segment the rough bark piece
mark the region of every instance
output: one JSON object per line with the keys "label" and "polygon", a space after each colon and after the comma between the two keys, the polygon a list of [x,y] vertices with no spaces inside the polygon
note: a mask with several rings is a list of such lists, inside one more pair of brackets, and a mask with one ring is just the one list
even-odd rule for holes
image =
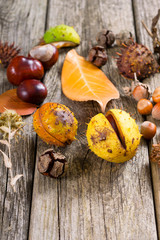
{"label": "rough bark piece", "polygon": [[[142,19],[148,27],[150,29],[151,29],[152,21],[153,17],[157,14],[158,10],[160,7],[160,3],[158,0],[154,0],[152,3],[148,0],[144,0],[140,1],[136,0],[134,2],[134,6],[135,20],[137,32],[138,40],[141,43],[149,47],[149,49],[153,51],[152,40],[152,39],[146,32],[141,23]],[[159,169],[157,164],[153,163],[151,163],[152,178],[154,194],[155,207],[156,211],[156,217],[158,233],[159,239],[160,237],[160,180],[159,182],[160,176],[160,169]],[[148,79],[145,80],[145,83],[149,84],[152,93],[155,89],[155,88],[160,86],[160,74],[158,73],[152,77]],[[157,131],[156,135],[153,140],[150,144],[150,146],[149,150],[151,151],[151,146],[152,144],[156,144],[160,142],[160,122],[155,120],[150,116],[146,119],[156,124],[157,128]]]}
{"label": "rough bark piece", "polygon": [[[2,161],[2,155],[0,155],[0,239],[7,240],[23,240],[27,239],[30,211],[34,165],[34,159],[36,143],[36,135],[33,131],[32,126],[32,117],[23,118],[27,123],[24,129],[24,136],[19,143],[13,145],[12,160],[14,176],[17,174],[23,174],[24,177],[19,180],[16,185],[17,193],[14,193],[12,188],[10,185],[10,176]],[[21,54],[25,54],[27,56],[29,50],[38,40],[44,32],[45,26],[45,21],[47,2],[46,0],[43,1],[39,0],[34,1],[30,0],[17,0],[13,1],[9,0],[2,0],[0,3],[0,34],[2,42],[8,41],[9,45],[13,43],[21,49]],[[9,89],[12,89],[12,85],[8,82],[5,68],[4,70],[0,64],[0,93],[2,93]],[[0,148],[4,150],[3,145],[0,144]]]}
{"label": "rough bark piece", "polygon": [[[144,240],[157,239],[152,192],[150,177],[148,151],[147,144],[143,140],[138,150],[137,154],[133,159],[123,164],[112,164],[100,159],[88,150],[85,134],[86,130],[86,122],[89,122],[90,118],[100,111],[98,104],[94,102],[74,102],[66,98],[62,93],[60,79],[62,65],[67,49],[61,51],[59,59],[56,65],[46,75],[45,80],[48,90],[48,97],[45,101],[53,101],[65,104],[74,112],[77,119],[80,123],[78,131],[77,141],[75,141],[69,146],[61,150],[69,162],[69,168],[66,177],[56,180],[46,178],[40,175],[36,168],[33,194],[29,239],[33,240],[37,239],[42,240],[54,239],[58,240],[104,240],[108,239],[132,240],[139,239]],[[95,35],[103,28],[111,29],[115,34],[122,30],[126,29],[134,34],[133,17],[132,6],[131,1],[105,1],[101,0],[87,1],[66,0],[64,1],[50,0],[47,25],[47,28],[63,23],[74,27],[80,36],[82,41],[76,52],[83,56],[87,57],[91,42],[96,45]],[[109,104],[107,108],[116,107],[121,107],[129,112],[133,114],[139,124],[143,121],[142,117],[136,113],[136,102],[131,98],[125,96],[122,87],[128,86],[132,83],[120,76],[117,69],[115,60],[111,57],[118,49],[110,49],[108,52],[109,58],[107,64],[102,68],[108,77],[119,90],[122,98]],[[38,139],[38,144],[37,161],[39,153],[44,151],[48,146]]]}

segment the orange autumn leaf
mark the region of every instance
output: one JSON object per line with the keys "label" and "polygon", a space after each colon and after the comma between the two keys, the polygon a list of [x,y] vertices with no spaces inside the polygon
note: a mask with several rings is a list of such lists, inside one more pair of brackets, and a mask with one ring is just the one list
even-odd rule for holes
{"label": "orange autumn leaf", "polygon": [[0,95],[0,113],[4,112],[7,109],[15,110],[19,115],[27,115],[31,114],[36,110],[37,106],[34,104],[28,103],[23,101],[17,97],[17,89],[12,89],[10,90],[9,90]]}
{"label": "orange autumn leaf", "polygon": [[70,50],[67,54],[63,65],[61,78],[62,86],[63,93],[69,98],[73,100],[80,101],[84,101],[93,100],[97,101],[100,105],[103,113],[104,111],[105,113],[105,108],[107,103],[112,99],[116,99],[119,98],[119,93],[117,89],[116,88],[101,70],[88,61],[87,61],[82,57],[77,54],[75,50]]}

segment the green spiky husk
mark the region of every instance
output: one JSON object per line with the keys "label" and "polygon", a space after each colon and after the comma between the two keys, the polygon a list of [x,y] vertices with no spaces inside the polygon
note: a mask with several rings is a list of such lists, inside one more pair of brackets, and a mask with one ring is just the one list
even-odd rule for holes
{"label": "green spiky husk", "polygon": [[80,42],[80,38],[78,34],[74,29],[74,28],[63,24],[61,25],[59,25],[53,28],[51,28],[45,32],[44,37],[44,39],[45,43],[49,43],[63,41],[69,41],[74,43],[78,45]]}

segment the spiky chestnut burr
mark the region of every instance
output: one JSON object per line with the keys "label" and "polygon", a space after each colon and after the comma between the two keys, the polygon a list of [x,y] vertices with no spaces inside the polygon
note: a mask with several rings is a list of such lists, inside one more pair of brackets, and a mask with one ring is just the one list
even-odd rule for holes
{"label": "spiky chestnut burr", "polygon": [[119,57],[117,60],[117,65],[120,72],[124,77],[133,80],[134,78],[134,73],[136,73],[138,79],[141,80],[142,80],[159,71],[160,68],[157,62],[154,58],[153,55],[146,46],[133,42],[132,44],[128,46],[124,45],[125,47],[126,48],[122,49],[122,53],[116,53],[120,56]]}
{"label": "spiky chestnut burr", "polygon": [[19,48],[14,46],[14,43],[13,43],[10,45],[9,46],[8,42],[2,43],[1,41],[0,43],[0,61],[4,67],[5,68],[7,68],[10,62],[13,58],[19,54],[20,50]]}

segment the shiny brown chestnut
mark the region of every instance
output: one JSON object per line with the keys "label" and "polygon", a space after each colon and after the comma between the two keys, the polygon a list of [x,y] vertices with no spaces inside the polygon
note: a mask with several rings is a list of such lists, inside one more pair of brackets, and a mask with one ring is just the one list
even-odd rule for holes
{"label": "shiny brown chestnut", "polygon": [[17,57],[13,58],[9,65],[7,69],[7,77],[9,82],[13,84],[18,86],[21,82],[27,79],[40,79],[43,77],[44,73],[44,69],[42,63],[36,59],[34,59],[29,57],[19,56],[15,56]]}
{"label": "shiny brown chestnut", "polygon": [[23,101],[35,104],[39,104],[43,102],[47,95],[47,89],[45,85],[40,81],[35,79],[28,79],[21,82],[22,83],[18,86],[17,91],[17,96]]}
{"label": "shiny brown chestnut", "polygon": [[47,70],[49,69],[57,62],[59,54],[58,50],[55,46],[50,44],[45,44],[47,45],[37,46],[36,46],[30,50],[29,55],[30,56],[40,61],[43,65],[46,71]]}

